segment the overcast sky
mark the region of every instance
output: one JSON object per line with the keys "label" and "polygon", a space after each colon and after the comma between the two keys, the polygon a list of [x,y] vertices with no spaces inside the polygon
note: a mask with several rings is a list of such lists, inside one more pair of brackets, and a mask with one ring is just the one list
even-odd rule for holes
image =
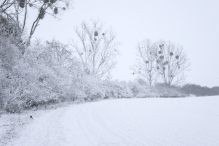
{"label": "overcast sky", "polygon": [[50,39],[55,38],[60,41],[66,43],[72,38],[74,38],[74,27],[81,23],[83,20],[87,21],[91,19],[96,19],[98,18],[104,21],[106,25],[113,28],[117,35],[117,39],[122,42],[122,46],[119,49],[121,53],[118,59],[117,69],[113,74],[113,79],[124,80],[132,80],[135,76],[132,75],[131,65],[133,65],[135,60],[135,50],[137,43],[147,38],[156,41],[160,39],[177,43],[183,46],[187,53],[191,63],[191,70],[187,74],[187,82],[199,84],[205,86],[219,86],[219,0],[74,0],[73,9],[68,11],[62,16],[60,21],[55,20],[47,15],[38,28],[34,36],[46,39]]}

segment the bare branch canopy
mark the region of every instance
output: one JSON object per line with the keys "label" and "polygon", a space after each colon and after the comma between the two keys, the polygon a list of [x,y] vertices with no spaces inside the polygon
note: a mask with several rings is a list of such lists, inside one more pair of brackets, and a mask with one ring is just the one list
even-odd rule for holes
{"label": "bare branch canopy", "polygon": [[102,22],[98,20],[91,20],[91,23],[83,22],[77,27],[75,28],[75,32],[77,36],[78,40],[78,41],[73,40],[71,41],[71,45],[79,59],[80,59],[88,73],[97,76],[108,78],[110,75],[111,70],[115,67],[116,62],[116,58],[119,52],[117,47],[122,44],[116,40],[116,34],[111,30],[113,29],[105,29],[104,26],[103,22]]}

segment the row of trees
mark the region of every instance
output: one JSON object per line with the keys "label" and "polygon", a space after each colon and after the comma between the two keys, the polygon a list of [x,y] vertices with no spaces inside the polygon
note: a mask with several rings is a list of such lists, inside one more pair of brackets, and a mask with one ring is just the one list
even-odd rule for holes
{"label": "row of trees", "polygon": [[[118,48],[121,43],[117,41],[115,33],[110,29],[106,29],[101,21],[91,21],[91,23],[84,22],[79,26],[74,28],[79,40],[73,39],[69,45],[67,45],[55,40],[49,41],[36,40],[31,43],[24,43],[19,41],[23,39],[19,32],[13,30],[12,32],[7,32],[6,29],[9,24],[16,26],[16,22],[12,22],[3,15],[1,15],[1,31],[4,32],[0,34],[0,84],[0,107],[9,112],[18,112],[24,109],[41,105],[66,101],[75,101],[80,102],[108,98],[122,98],[141,97],[156,96],[154,97],[166,96],[164,90],[161,92],[162,87],[152,89],[148,87],[147,83],[143,81],[125,83],[127,82],[119,82],[104,80],[110,78],[110,74],[116,63],[116,58],[119,53]],[[173,91],[171,96],[184,96],[181,93]],[[170,92],[168,88],[169,96]]]}
{"label": "row of trees", "polygon": [[[136,50],[138,59],[135,64],[133,68],[134,73],[132,74],[137,74],[141,78],[146,80],[149,86],[152,86],[159,82],[163,83],[169,86],[180,85],[178,84],[184,83],[185,77],[185,72],[188,71],[190,64],[186,54],[182,46],[169,42],[162,41],[152,42],[150,40],[146,40],[140,43],[139,43]],[[116,61],[116,57],[119,53],[118,50],[118,46],[122,44],[116,40],[116,36],[114,32],[110,29],[105,29],[103,23],[100,21],[94,21],[92,20],[90,24],[86,22],[81,22],[83,23],[74,29],[76,33],[79,41],[72,40],[71,45],[79,59],[80,59],[87,71],[94,76],[98,76],[104,79],[110,77],[111,70],[115,67]]]}
{"label": "row of trees", "polygon": [[[64,44],[56,40],[47,41],[39,40],[31,40],[31,39],[39,24],[45,17],[45,15],[50,15],[55,18],[59,18],[59,14],[63,12],[71,6],[70,0],[3,0],[0,5],[0,100],[0,108],[4,109],[9,112],[18,112],[24,109],[41,105],[66,101],[75,101],[80,102],[108,98],[154,97],[169,96],[186,96],[177,88],[170,88],[171,85],[176,85],[182,82],[184,78],[184,72],[189,68],[189,62],[183,48],[170,42],[160,41],[152,43],[149,39],[137,45],[137,55],[138,57],[137,64],[133,67],[134,73],[144,78],[131,82],[121,82],[106,80],[111,77],[111,72],[116,64],[116,59],[119,53],[118,47],[121,45],[112,29],[106,28],[103,22],[99,20],[92,20],[89,22],[82,22],[79,26],[75,28],[76,37],[68,44]],[[35,19],[32,23],[31,28],[26,28],[27,18],[30,11],[34,11],[36,15]],[[157,84],[157,82],[162,82],[162,84]]]}
{"label": "row of trees", "polygon": [[[14,44],[16,44],[23,54],[28,46],[35,31],[40,22],[44,19],[45,15],[50,15],[53,17],[58,19],[59,15],[67,9],[71,8],[71,1],[67,0],[4,0],[0,5],[0,31],[4,36],[11,37]],[[110,77],[111,70],[115,67],[116,61],[116,57],[118,54],[118,46],[122,44],[116,40],[116,36],[112,29],[106,29],[101,21],[97,20],[90,23],[84,22],[79,26],[75,28],[78,39],[78,41],[74,40],[71,41],[71,45],[75,52],[75,53],[82,63],[84,68],[91,74],[94,76],[98,76],[105,79]],[[139,75],[146,79],[149,85],[151,86],[161,79],[166,85],[175,85],[181,83],[185,77],[184,74],[185,70],[189,67],[189,64],[185,54],[181,46],[177,46],[170,42],[159,41],[153,43],[148,40],[138,44],[137,49],[137,55],[139,59],[134,69],[134,73]],[[37,18],[32,23],[32,25],[28,32],[26,27],[27,17],[30,11],[34,11],[36,16],[30,16]]]}
{"label": "row of trees", "polygon": [[181,90],[187,94],[191,94],[197,96],[210,96],[219,95],[219,87],[214,87],[210,88],[205,86],[205,87],[199,85],[193,84],[187,84],[183,86],[182,86]]}

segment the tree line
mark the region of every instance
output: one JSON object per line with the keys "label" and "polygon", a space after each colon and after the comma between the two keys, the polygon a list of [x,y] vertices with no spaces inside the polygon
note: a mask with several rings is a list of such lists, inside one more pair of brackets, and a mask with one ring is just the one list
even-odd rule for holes
{"label": "tree line", "polygon": [[183,86],[182,86],[181,90],[186,93],[189,94],[191,94],[197,96],[212,96],[219,95],[219,87],[217,86],[211,88],[204,86],[202,86],[194,84],[187,84]]}
{"label": "tree line", "polygon": [[[18,112],[30,108],[62,102],[83,102],[111,98],[129,98],[136,97],[140,98],[149,97],[180,97],[189,95],[194,93],[189,90],[193,88],[187,85],[182,88],[174,87],[185,81],[185,73],[189,68],[190,64],[186,54],[182,46],[169,42],[162,41],[153,42],[146,40],[137,45],[136,50],[138,59],[133,67],[133,75],[138,75],[135,81],[126,82],[110,80],[112,71],[116,65],[119,52],[119,47],[121,43],[112,29],[107,28],[101,20],[97,20],[85,21],[75,27],[75,33],[77,38],[72,39],[69,44],[64,44],[56,40],[43,40],[37,39],[33,40],[32,37],[37,29],[41,21],[45,19],[47,14],[55,19],[60,19],[60,14],[71,8],[71,0],[3,0],[0,5],[0,101],[0,109],[11,113]],[[35,10],[35,19],[32,23],[31,27],[27,28],[26,24],[28,20],[27,16],[32,9]],[[216,91],[217,88],[212,90]]]}

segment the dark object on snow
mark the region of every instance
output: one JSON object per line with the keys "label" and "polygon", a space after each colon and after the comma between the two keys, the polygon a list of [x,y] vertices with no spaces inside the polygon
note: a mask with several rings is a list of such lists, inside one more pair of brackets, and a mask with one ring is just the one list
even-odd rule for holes
{"label": "dark object on snow", "polygon": [[33,119],[32,115],[30,115],[30,118]]}

